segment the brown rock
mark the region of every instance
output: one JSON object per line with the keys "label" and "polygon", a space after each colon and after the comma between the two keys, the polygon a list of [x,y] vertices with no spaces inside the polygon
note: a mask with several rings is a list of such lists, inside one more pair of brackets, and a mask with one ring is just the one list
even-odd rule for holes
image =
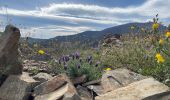
{"label": "brown rock", "polygon": [[68,83],[69,79],[68,78],[65,74],[61,74],[57,76],[50,80],[43,83],[39,85],[34,88],[34,95],[41,95],[46,94],[52,92],[53,92],[64,85]]}
{"label": "brown rock", "polygon": [[82,99],[83,97],[83,100],[92,100],[93,97],[92,96],[90,92],[86,87],[81,87],[83,86],[78,85],[76,88],[78,92],[78,94],[79,94]]}
{"label": "brown rock", "polygon": [[115,69],[117,70],[108,71],[104,74],[103,75],[101,80],[101,84],[105,92],[107,92],[117,89],[121,87],[123,87],[133,82],[141,80],[147,78],[147,77],[141,75],[133,72],[129,70],[125,69]]}
{"label": "brown rock", "polygon": [[82,76],[74,78],[75,79],[72,79],[73,84],[75,84],[75,85],[83,83],[87,81],[87,76],[86,75],[82,75]]}
{"label": "brown rock", "polygon": [[144,100],[170,100],[170,91],[166,92],[164,92],[150,96],[143,99]]}
{"label": "brown rock", "polygon": [[101,82],[100,78],[99,80],[95,80],[87,82],[83,84],[82,85],[82,86],[95,85],[99,85]]}
{"label": "brown rock", "polygon": [[19,63],[18,58],[18,44],[20,36],[20,32],[19,29],[11,25],[7,25],[5,30],[1,37],[0,38],[0,72],[6,75],[15,74],[21,74],[22,72],[22,68],[23,68],[21,64]]}
{"label": "brown rock", "polygon": [[55,100],[61,98],[64,100],[80,100],[79,96],[75,88],[68,77],[67,76],[66,74],[61,74],[57,76],[52,79],[41,84],[34,88],[34,92],[35,100]]}
{"label": "brown rock", "polygon": [[104,94],[104,90],[102,86],[100,85],[90,85],[86,87],[91,90],[97,94],[97,95],[101,95]]}
{"label": "brown rock", "polygon": [[140,81],[132,83],[125,87],[120,88],[104,94],[96,97],[95,100],[140,100],[152,95],[164,92],[169,91],[169,87],[159,82],[152,78],[146,78],[148,79],[144,79]]}
{"label": "brown rock", "polygon": [[33,80],[34,79],[41,82],[41,83],[52,79],[53,78],[50,74],[44,73],[40,72],[42,73],[38,73],[37,75],[33,76]]}
{"label": "brown rock", "polygon": [[10,75],[3,84],[0,88],[0,98],[3,100],[28,100],[28,98],[31,94],[31,91],[34,86],[38,84],[38,82],[33,79],[30,77],[29,77],[28,73],[23,72],[23,74],[21,75]]}

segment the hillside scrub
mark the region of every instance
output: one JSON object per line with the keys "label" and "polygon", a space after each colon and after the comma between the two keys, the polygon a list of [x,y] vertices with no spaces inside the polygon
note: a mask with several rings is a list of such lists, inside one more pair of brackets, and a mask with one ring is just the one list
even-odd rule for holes
{"label": "hillside scrub", "polygon": [[148,34],[147,30],[145,36],[140,36],[140,34],[136,35],[125,35],[121,37],[123,44],[121,47],[118,47],[114,45],[110,45],[106,47],[102,47],[102,52],[103,50],[101,61],[102,59],[102,63],[108,66],[112,66],[113,69],[123,67],[125,67],[132,70],[136,72],[147,76],[151,76],[164,83],[170,86],[170,40],[170,30],[168,30],[165,32],[161,34],[158,34],[159,30],[158,29],[159,25],[157,17],[157,15],[155,19],[154,17],[154,23],[152,29],[150,30],[151,34]]}

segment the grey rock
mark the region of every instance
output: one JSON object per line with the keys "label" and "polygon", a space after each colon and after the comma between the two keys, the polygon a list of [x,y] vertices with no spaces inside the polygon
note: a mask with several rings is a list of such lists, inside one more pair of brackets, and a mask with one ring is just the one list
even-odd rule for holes
{"label": "grey rock", "polygon": [[21,75],[10,75],[3,84],[0,88],[0,98],[3,100],[28,100],[29,96],[31,95],[31,91],[38,83],[38,82],[31,78],[28,74],[28,73],[23,72],[23,74]]}
{"label": "grey rock", "polygon": [[105,93],[103,87],[100,85],[90,85],[86,87],[91,90],[97,94],[97,95],[101,95]]}
{"label": "grey rock", "polygon": [[152,95],[153,95],[164,92],[169,91],[169,87],[159,82],[152,78],[146,78],[148,79],[139,80],[141,81],[134,82],[124,87],[116,89],[110,92],[108,92],[102,95],[95,97],[95,100],[140,100]]}
{"label": "grey rock", "polygon": [[147,78],[146,76],[141,76],[143,75],[138,74],[126,69],[121,68],[119,69],[108,71],[102,75],[101,84],[105,92],[108,92],[122,87],[126,86],[131,83],[134,82]]}
{"label": "grey rock", "polygon": [[85,87],[83,87],[79,85],[76,87],[78,93],[80,96],[82,98],[86,100],[92,100],[92,97],[93,99],[91,92]]}
{"label": "grey rock", "polygon": [[46,81],[51,80],[53,78],[50,74],[44,73],[38,73],[37,75],[33,76],[33,80],[34,79],[41,82],[42,83]]}
{"label": "grey rock", "polygon": [[22,65],[18,60],[18,44],[20,37],[20,33],[19,29],[11,25],[7,25],[4,32],[0,38],[0,72],[6,75],[15,74],[20,74],[22,73],[22,69],[23,69]]}
{"label": "grey rock", "polygon": [[95,80],[87,82],[83,84],[82,85],[82,86],[95,85],[99,85],[101,82],[100,78],[99,80]]}

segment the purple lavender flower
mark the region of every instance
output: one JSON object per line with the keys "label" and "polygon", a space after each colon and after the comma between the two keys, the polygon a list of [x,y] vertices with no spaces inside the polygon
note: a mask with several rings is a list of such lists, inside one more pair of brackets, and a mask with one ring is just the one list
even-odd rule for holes
{"label": "purple lavender flower", "polygon": [[77,68],[80,69],[80,64],[77,64]]}
{"label": "purple lavender flower", "polygon": [[95,67],[98,67],[100,63],[98,60],[95,65]]}
{"label": "purple lavender flower", "polygon": [[66,62],[68,62],[70,59],[68,55],[67,55],[64,57]]}
{"label": "purple lavender flower", "polygon": [[88,63],[91,59],[92,61],[92,56],[88,56],[86,59]]}
{"label": "purple lavender flower", "polygon": [[81,53],[77,52],[75,54],[76,59],[79,59],[80,58],[80,54]]}
{"label": "purple lavender flower", "polygon": [[61,64],[61,59],[58,60],[59,64]]}
{"label": "purple lavender flower", "polygon": [[74,61],[75,57],[74,53],[71,54],[71,55],[71,56]]}
{"label": "purple lavender flower", "polygon": [[82,63],[82,59],[79,59],[79,62]]}
{"label": "purple lavender flower", "polygon": [[68,67],[66,63],[64,65],[64,70],[67,70]]}
{"label": "purple lavender flower", "polygon": [[93,63],[93,61],[91,60],[88,62],[91,66]]}

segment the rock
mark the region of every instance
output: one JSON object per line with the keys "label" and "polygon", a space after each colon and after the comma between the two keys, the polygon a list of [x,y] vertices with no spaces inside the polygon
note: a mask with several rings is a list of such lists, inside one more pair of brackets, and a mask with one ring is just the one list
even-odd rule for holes
{"label": "rock", "polygon": [[129,70],[125,69],[115,69],[117,70],[108,71],[104,74],[103,75],[101,80],[101,84],[105,92],[105,93],[116,89],[122,87],[123,87],[133,82],[141,80],[147,78],[147,77],[141,75],[133,72]]}
{"label": "rock", "polygon": [[43,83],[39,85],[34,88],[34,95],[41,95],[46,94],[52,92],[53,92],[58,89],[62,86],[66,84],[67,84],[67,80],[68,80],[67,76],[65,74],[61,74],[57,76],[50,80]]}
{"label": "rock", "polygon": [[81,100],[81,99],[77,93],[75,92],[68,92],[71,91],[75,91],[70,89],[73,89],[71,85],[67,84],[65,84],[65,85],[53,92],[47,94],[41,95],[36,96],[34,100],[56,100],[60,99],[65,100]]}
{"label": "rock", "polygon": [[22,66],[18,60],[18,44],[20,37],[20,33],[19,29],[11,25],[7,25],[4,32],[0,38],[0,72],[4,74],[4,75],[17,74],[21,74],[22,72],[23,67]]}
{"label": "rock", "polygon": [[29,75],[34,75],[40,73],[41,72],[50,74],[51,72],[52,74],[51,68],[51,64],[50,66],[47,62],[43,61],[27,60],[24,60],[23,63],[23,67],[24,65],[23,71],[28,72],[31,74]]}
{"label": "rock", "polygon": [[31,78],[28,74],[28,73],[23,72],[23,74],[21,75],[10,75],[3,84],[0,88],[0,98],[3,100],[28,100],[28,99],[31,94],[32,88],[38,84],[38,82]]}
{"label": "rock", "polygon": [[83,100],[92,100],[93,97],[92,96],[90,92],[89,90],[88,92],[88,89],[79,85],[77,87],[77,91],[81,98],[83,98]]}
{"label": "rock", "polygon": [[86,87],[91,90],[97,94],[97,95],[101,95],[104,94],[104,90],[102,86],[100,85],[90,85]]}
{"label": "rock", "polygon": [[79,98],[78,94],[75,88],[68,77],[67,76],[66,74],[61,74],[59,75],[58,75],[52,79],[43,83],[39,85],[34,88],[34,92],[33,95],[35,96],[35,100],[55,100],[61,98],[62,96],[64,100],[68,100],[66,99],[73,100],[80,100],[77,98]]}
{"label": "rock", "polygon": [[74,78],[75,79],[72,79],[73,84],[75,84],[75,85],[83,83],[87,81],[87,76],[86,75],[82,75],[82,76]]}
{"label": "rock", "polygon": [[144,79],[140,81],[132,83],[125,87],[120,88],[104,94],[96,97],[95,100],[140,100],[152,95],[164,92],[169,91],[169,87],[159,82],[152,78],[146,78],[148,79]]}
{"label": "rock", "polygon": [[94,85],[98,84],[96,85],[99,85],[101,81],[99,78],[99,80],[95,80],[87,82],[83,84],[81,85],[83,86]]}
{"label": "rock", "polygon": [[38,73],[37,75],[33,76],[33,80],[34,79],[41,82],[41,83],[52,79],[53,78],[50,74],[44,73]]}
{"label": "rock", "polygon": [[170,91],[166,92],[165,92],[157,94],[144,98],[143,100],[170,100]]}

